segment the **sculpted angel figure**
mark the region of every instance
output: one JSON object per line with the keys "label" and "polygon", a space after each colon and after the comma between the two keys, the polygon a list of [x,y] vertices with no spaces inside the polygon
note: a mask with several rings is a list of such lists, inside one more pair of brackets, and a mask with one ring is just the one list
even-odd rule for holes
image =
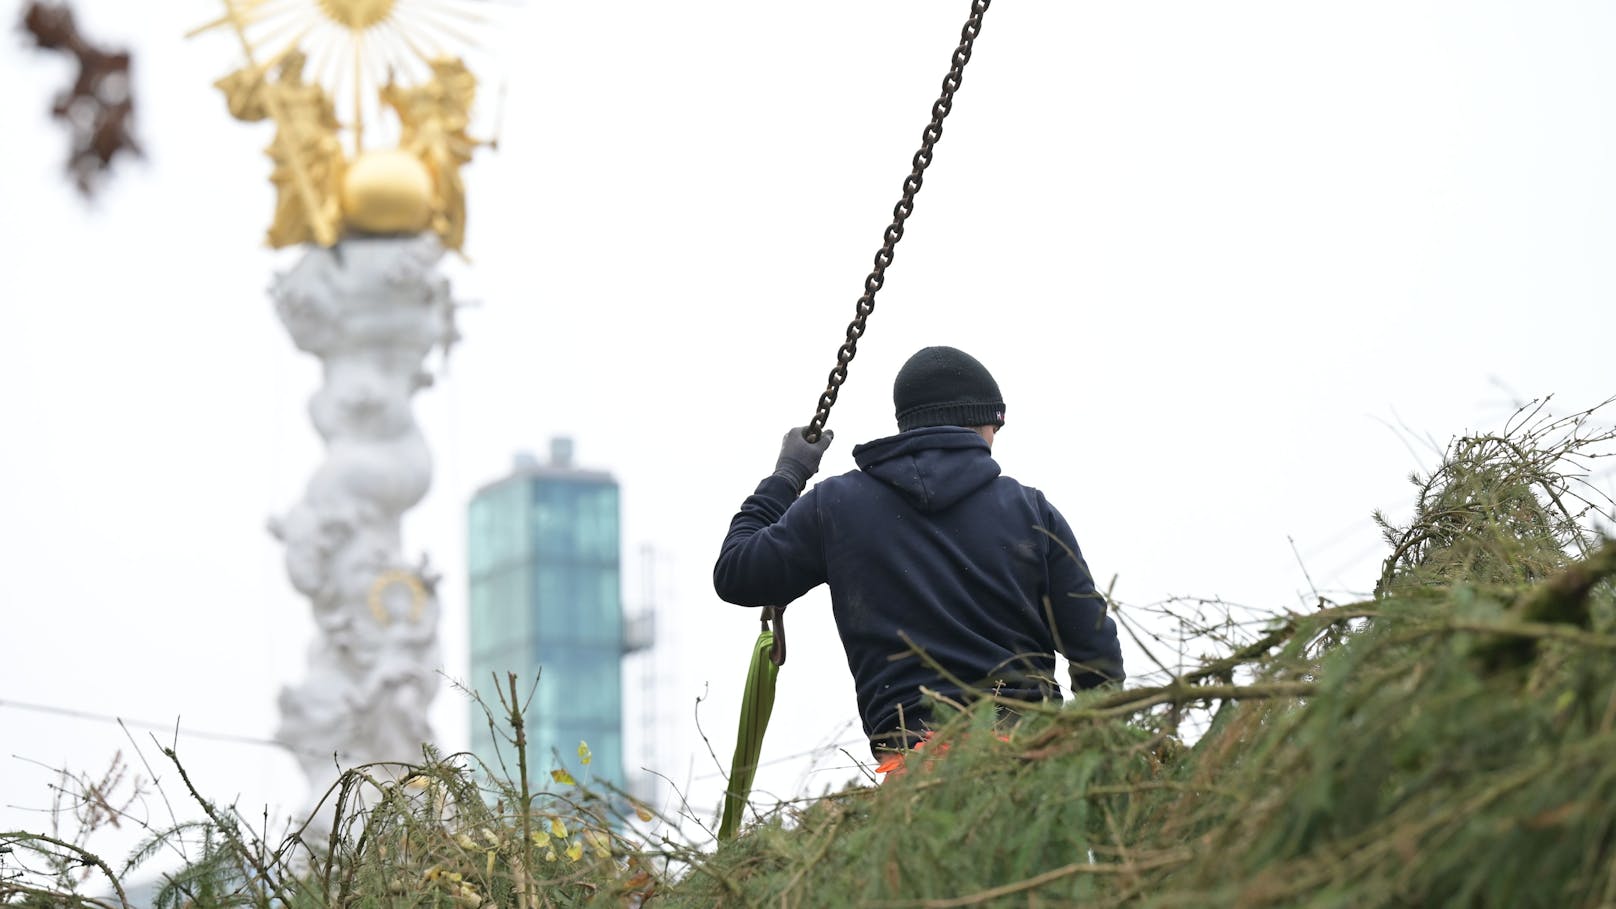
{"label": "sculpted angel figure", "polygon": [[219,79],[215,84],[225,94],[231,115],[243,121],[274,120],[278,129],[266,152],[275,164],[270,179],[277,189],[276,211],[266,240],[274,248],[312,242],[327,246],[335,242],[341,221],[341,185],[345,164],[338,135],[339,126],[331,100],[320,85],[303,80],[304,54],[294,48],[286,53],[275,68],[276,80],[269,80],[267,67],[249,66]]}
{"label": "sculpted angel figure", "polygon": [[460,167],[469,162],[476,147],[484,143],[471,137],[468,132],[470,112],[476,93],[476,79],[460,59],[444,57],[431,61],[432,77],[422,85],[404,88],[391,81],[381,89],[382,100],[396,111],[402,126],[400,147],[418,157],[428,168],[433,181],[432,226],[446,248],[458,251],[463,245],[466,219],[464,186],[459,173]]}

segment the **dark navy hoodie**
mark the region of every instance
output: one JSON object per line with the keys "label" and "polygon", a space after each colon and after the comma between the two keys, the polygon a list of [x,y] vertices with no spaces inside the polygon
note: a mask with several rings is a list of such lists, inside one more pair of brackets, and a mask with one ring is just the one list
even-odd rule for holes
{"label": "dark navy hoodie", "polygon": [[786,605],[821,583],[829,583],[835,618],[854,680],[864,728],[874,747],[912,744],[926,723],[921,685],[953,698],[985,690],[1023,699],[1059,698],[1052,654],[1059,649],[1072,663],[1072,684],[1083,689],[1124,677],[1118,636],[1066,521],[1039,491],[1002,475],[986,441],[972,429],[958,427],[925,427],[857,446],[853,453],[860,470],[825,479],[799,498],[791,481],[774,475],[762,481],[732,521],[714,571],[715,590],[722,599],[743,606]]}

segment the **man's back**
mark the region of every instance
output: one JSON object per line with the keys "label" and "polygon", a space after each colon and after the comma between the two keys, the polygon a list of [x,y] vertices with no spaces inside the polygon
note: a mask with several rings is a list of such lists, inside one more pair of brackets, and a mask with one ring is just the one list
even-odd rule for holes
{"label": "man's back", "polygon": [[929,425],[860,446],[853,451],[860,470],[825,480],[793,504],[797,489],[778,476],[765,479],[734,519],[715,568],[715,586],[721,598],[743,605],[786,604],[821,582],[830,584],[836,621],[854,679],[865,730],[878,745],[910,745],[923,729],[920,686],[954,697],[987,690],[1026,699],[1058,696],[1053,654],[1058,648],[1077,664],[1072,680],[1085,688],[1122,675],[1116,635],[1066,522],[1039,492],[1001,475],[985,438],[971,428]]}

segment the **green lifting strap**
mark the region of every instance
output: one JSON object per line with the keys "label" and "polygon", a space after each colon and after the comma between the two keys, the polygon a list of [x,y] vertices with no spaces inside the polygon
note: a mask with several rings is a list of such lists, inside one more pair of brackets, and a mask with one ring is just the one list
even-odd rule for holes
{"label": "green lifting strap", "polygon": [[775,698],[778,667],[770,657],[774,647],[774,632],[765,629],[760,634],[754,647],[748,675],[722,819],[718,834],[720,842],[732,839],[740,826],[754,780],[763,741]]}

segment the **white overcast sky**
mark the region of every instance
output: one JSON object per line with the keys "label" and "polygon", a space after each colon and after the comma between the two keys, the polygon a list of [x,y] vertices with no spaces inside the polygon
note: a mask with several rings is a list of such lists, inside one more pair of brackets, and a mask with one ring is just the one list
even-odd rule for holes
{"label": "white overcast sky", "polygon": [[[826,472],[850,470],[853,443],[890,433],[894,370],[918,346],[948,343],[974,352],[1000,379],[1009,415],[995,452],[1008,474],[1043,489],[1072,522],[1094,572],[1127,604],[1204,594],[1272,610],[1304,606],[1311,583],[1336,599],[1369,589],[1381,554],[1370,511],[1408,512],[1407,472],[1434,462],[1426,440],[1500,425],[1517,400],[1553,393],[1563,413],[1615,394],[1616,5],[1598,0],[1273,0],[1002,0],[995,4],[841,402]],[[466,340],[417,409],[437,459],[434,491],[406,522],[407,543],[442,567],[444,670],[465,673],[464,505],[473,490],[558,433],[574,436],[581,464],[611,470],[623,484],[627,603],[639,603],[638,547],[656,548],[662,638],[656,766],[711,808],[721,784],[691,721],[696,696],[713,746],[727,765],[754,621],[711,595],[709,568],[732,511],[773,463],[782,431],[810,417],[968,7],[939,0],[821,0],[815,3],[593,1],[500,6],[496,48],[506,100],[500,148],[468,168],[470,264],[450,260]],[[94,771],[127,742],[114,724],[21,710],[17,701],[181,725],[180,749],[203,791],[248,807],[298,803],[303,785],[292,759],[272,748],[187,737],[186,730],[268,738],[278,686],[300,679],[312,620],[286,579],[264,520],[292,505],[322,454],[303,410],[319,372],[277,324],[264,288],[297,254],[259,246],[273,204],[262,150],[271,131],[230,121],[211,82],[237,61],[231,36],[180,37],[221,10],[216,2],[76,2],[91,37],[133,47],[144,162],[122,165],[93,205],[79,200],[59,170],[67,139],[45,114],[67,65],[29,50],[12,27],[23,4],[2,0],[1,33],[0,300],[7,328],[0,360],[0,713],[0,829],[44,827],[46,765]],[[765,760],[858,739],[852,690],[822,590],[798,603]],[[765,767],[758,786],[783,797],[839,784],[854,774],[797,760]],[[465,700],[445,686],[433,717],[445,746],[465,744]]]}

